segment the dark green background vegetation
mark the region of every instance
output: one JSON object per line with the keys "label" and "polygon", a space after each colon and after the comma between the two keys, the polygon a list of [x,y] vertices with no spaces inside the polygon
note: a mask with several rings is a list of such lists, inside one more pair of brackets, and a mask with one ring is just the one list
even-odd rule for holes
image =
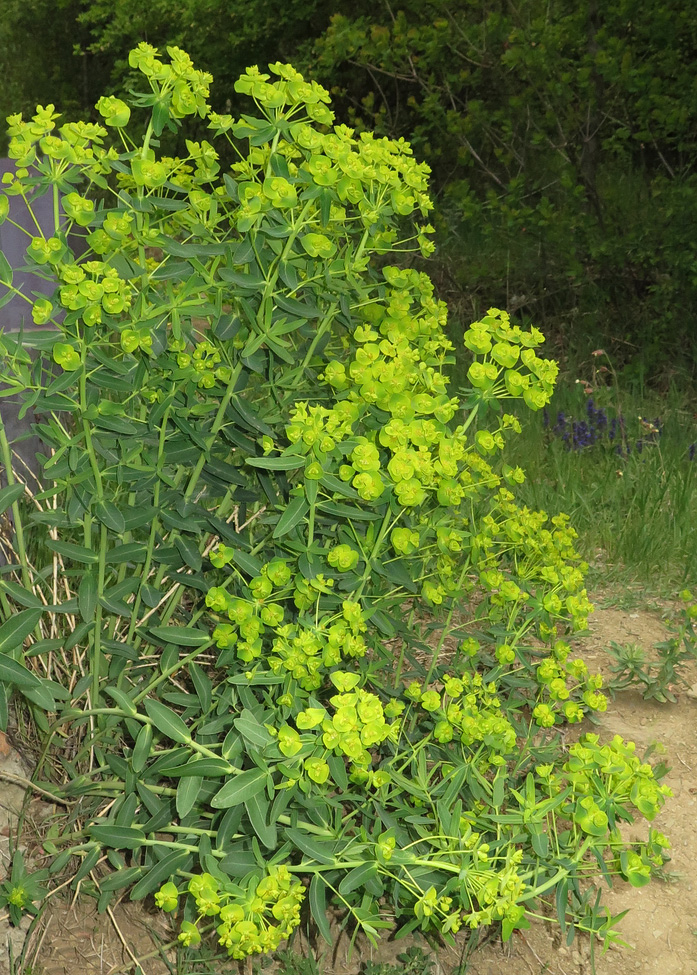
{"label": "dark green background vegetation", "polygon": [[692,5],[681,0],[430,0],[352,0],[178,0],[0,0],[1,115],[51,101],[68,116],[89,116],[99,95],[131,88],[127,51],[143,38],[158,46],[177,43],[215,77],[214,106],[235,113],[234,81],[246,64],[288,59],[332,89],[342,121],[411,140],[416,154],[432,165],[439,249],[429,270],[452,307],[454,330],[494,304],[540,325],[551,338],[555,353],[572,361],[602,345],[630,382],[694,377],[696,370],[697,240],[697,16]]}

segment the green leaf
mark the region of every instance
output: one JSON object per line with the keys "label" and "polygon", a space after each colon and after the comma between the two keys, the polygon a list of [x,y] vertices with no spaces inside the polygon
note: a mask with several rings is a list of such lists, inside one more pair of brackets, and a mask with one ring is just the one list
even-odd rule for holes
{"label": "green leaf", "polygon": [[262,566],[261,562],[246,552],[236,549],[233,555],[233,560],[238,567],[249,576],[254,577],[260,574]]}
{"label": "green leaf", "polygon": [[177,850],[170,853],[152,867],[133,888],[129,897],[133,901],[141,900],[171,878],[178,869],[184,869],[184,865],[191,859],[191,853]]}
{"label": "green leaf", "polygon": [[11,286],[13,281],[13,271],[3,252],[0,250],[0,284]]}
{"label": "green leaf", "polygon": [[9,507],[20,499],[25,494],[25,486],[21,482],[16,484],[8,485],[0,490],[0,514],[4,513]]}
{"label": "green leaf", "polygon": [[309,891],[309,905],[312,917],[316,924],[319,932],[322,937],[329,945],[333,945],[333,940],[329,923],[326,911],[326,885],[319,874],[314,874],[311,881]]}
{"label": "green leaf", "polygon": [[143,867],[130,867],[116,871],[99,880],[99,889],[102,891],[114,891],[129,886],[141,877],[143,872]]}
{"label": "green leaf", "polygon": [[201,777],[190,776],[181,778],[177,786],[176,793],[176,810],[180,818],[183,818],[189,814],[194,807],[202,786],[203,782]]}
{"label": "green leaf", "polygon": [[125,530],[125,520],[123,515],[113,503],[109,501],[96,502],[94,509],[96,517],[107,527],[118,534],[122,534]]}
{"label": "green leaf", "polygon": [[42,682],[38,685],[21,687],[21,692],[24,697],[45,711],[56,711],[57,707],[54,694],[51,692],[50,688],[53,682]]}
{"label": "green leaf", "polygon": [[247,464],[254,467],[270,470],[279,470],[284,471],[297,469],[305,465],[305,458],[298,455],[288,455],[277,457],[253,457],[245,459]]}
{"label": "green leaf", "polygon": [[239,686],[269,686],[281,684],[285,681],[285,677],[281,675],[277,675],[270,672],[255,673],[250,679],[244,674],[237,674],[227,678],[228,683]]}
{"label": "green leaf", "polygon": [[194,685],[201,708],[202,713],[206,714],[210,710],[212,697],[212,682],[203,669],[195,663],[191,662],[188,669]]}
{"label": "green leaf", "polygon": [[338,889],[340,894],[345,895],[363,886],[369,881],[377,875],[377,863],[373,861],[364,863],[352,869],[343,879],[340,884]]}
{"label": "green leaf", "polygon": [[107,686],[103,692],[114,700],[118,707],[128,716],[133,717],[138,714],[137,708],[134,702],[124,690],[114,686]]}
{"label": "green leaf", "polygon": [[258,869],[258,865],[257,860],[253,852],[238,845],[236,849],[231,849],[230,853],[221,861],[219,865],[221,870],[230,876],[237,878],[242,878],[253,870]]}
{"label": "green leaf", "polygon": [[181,718],[173,711],[165,705],[155,699],[146,699],[144,703],[145,711],[152,720],[156,730],[172,740],[178,742],[187,743],[191,741],[191,736],[187,727]]}
{"label": "green leaf", "polygon": [[227,808],[244,802],[265,789],[268,773],[260,769],[254,769],[239,773],[224,785],[210,800],[210,804],[215,808]]}
{"label": "green leaf", "polygon": [[245,806],[249,820],[256,834],[263,845],[268,849],[274,849],[277,844],[277,831],[274,823],[268,823],[268,815],[270,804],[267,798],[261,792],[245,800]]}
{"label": "green leaf", "polygon": [[43,606],[40,599],[33,593],[13,581],[7,580],[0,580],[0,588],[11,596],[13,600],[21,605],[31,608],[38,608]]}
{"label": "green leaf", "polygon": [[186,627],[164,626],[166,627],[159,627],[149,628],[147,632],[159,643],[164,644],[172,644],[176,646],[191,647],[203,646],[211,642],[211,637],[208,633],[198,629]]}
{"label": "green leaf", "polygon": [[99,553],[83,546],[68,542],[50,539],[45,540],[44,544],[52,551],[74,562],[85,564],[96,564],[99,560]]}
{"label": "green leaf", "polygon": [[87,828],[90,836],[103,846],[115,849],[137,850],[141,847],[145,839],[145,835],[141,828],[110,825],[100,825]]}
{"label": "green leaf", "polygon": [[0,653],[7,654],[22,646],[25,639],[36,627],[43,614],[43,609],[27,609],[16,614],[0,626]]}
{"label": "green leaf", "polygon": [[232,721],[235,727],[250,743],[259,747],[264,747],[275,740],[269,733],[264,726],[257,721],[251,711],[244,709],[239,717]]}
{"label": "green leaf", "polygon": [[338,494],[344,497],[354,499],[358,499],[358,492],[347,483],[342,481],[333,475],[325,474],[319,481],[320,484],[333,494]]}
{"label": "green leaf", "polygon": [[275,304],[284,311],[303,319],[315,319],[321,317],[322,313],[318,307],[281,294],[274,294],[274,300]]}
{"label": "green leaf", "polygon": [[181,537],[176,537],[174,541],[176,547],[185,563],[196,572],[200,570],[202,566],[202,557],[195,543],[192,539]]}
{"label": "green leaf", "polygon": [[321,843],[314,837],[298,829],[289,828],[284,831],[288,839],[302,852],[317,862],[323,864],[333,864],[335,860],[336,843]]}
{"label": "green leaf", "polygon": [[134,772],[138,774],[142,772],[151,754],[153,738],[153,729],[151,724],[144,724],[137,735],[131,757],[131,764]]}
{"label": "green leaf", "polygon": [[82,619],[86,622],[93,620],[97,604],[97,588],[98,582],[96,573],[88,572],[83,575],[78,592],[78,605]]}
{"label": "green leaf", "polygon": [[131,561],[136,563],[141,562],[145,559],[147,550],[145,545],[140,543],[126,543],[115,547],[106,553],[105,562],[108,564],[118,564]]}
{"label": "green leaf", "polygon": [[274,530],[273,534],[273,538],[278,538],[288,533],[300,523],[305,517],[309,510],[309,506],[305,497],[301,495],[295,498],[289,503]]}
{"label": "green leaf", "polygon": [[258,275],[247,273],[238,272],[226,267],[222,267],[218,269],[219,275],[223,280],[243,289],[247,289],[251,291],[258,291],[266,285],[266,279]]}
{"label": "green leaf", "polygon": [[319,501],[316,508],[320,511],[349,522],[352,520],[365,521],[371,521],[376,520],[383,516],[378,512],[374,512],[359,508],[331,501]]}

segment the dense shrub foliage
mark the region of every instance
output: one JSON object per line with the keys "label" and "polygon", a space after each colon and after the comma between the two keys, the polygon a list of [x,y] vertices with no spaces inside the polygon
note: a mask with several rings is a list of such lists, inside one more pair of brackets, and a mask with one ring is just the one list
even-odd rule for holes
{"label": "dense shrub foliage", "polygon": [[[9,483],[0,499],[13,512],[17,561],[1,579],[0,678],[29,708],[66,780],[41,787],[76,803],[46,839],[53,877],[80,858],[74,881],[97,895],[102,910],[121,887],[178,915],[183,944],[193,945],[212,930],[235,959],[275,948],[299,923],[305,903],[320,933],[329,940],[328,904],[372,938],[393,925],[443,933],[500,922],[505,938],[552,898],[561,924],[613,937],[613,919],[601,910],[587,881],[604,873],[641,886],[663,859],[668,840],[652,829],[644,841],[622,839],[621,821],[655,817],[667,792],[631,744],[587,734],[569,747],[557,730],[607,706],[599,678],[571,653],[568,635],[584,627],[589,605],[568,519],[517,506],[514,491],[525,473],[505,463],[505,444],[521,427],[500,405],[507,398],[542,410],[552,393],[557,366],[536,353],[544,338],[494,308],[464,332],[469,387],[464,400],[449,394],[446,372],[454,347],[445,334],[446,312],[426,274],[390,263],[404,252],[432,252],[426,170],[407,145],[335,124],[327,92],[285,64],[249,69],[236,84],[243,115],[210,112],[208,77],[177,47],[164,59],[143,43],[129,56],[148,88],[126,102],[109,95],[96,104],[103,123],[59,123],[53,104],[10,120],[14,170],[4,190],[27,201],[46,191],[55,199],[55,233],[28,239],[27,267],[56,284],[52,298],[24,296],[35,323],[52,328],[2,338],[5,381],[39,417],[43,483],[27,516],[4,430],[0,440]],[[185,157],[158,153],[160,136],[194,120],[206,125],[212,142],[187,140]],[[19,871],[3,895],[17,913],[37,895]],[[131,138],[131,112],[146,109],[143,141]],[[238,161],[223,168],[213,142],[237,148]],[[0,273],[7,294],[17,293],[5,260]],[[96,871],[105,853],[113,872]],[[82,237],[79,258],[68,242]]]}
{"label": "dense shrub foliage", "polygon": [[[158,45],[178,44],[217,77],[215,108],[226,112],[237,74],[249,63],[294,59],[336,95],[350,124],[394,138],[405,137],[433,169],[441,245],[436,265],[439,288],[462,320],[480,316],[492,302],[542,324],[563,352],[605,346],[621,366],[632,360],[635,375],[679,362],[694,368],[694,342],[691,313],[695,300],[695,134],[695,18],[680,0],[659,3],[547,0],[495,3],[406,2],[341,4],[327,0],[254,0],[188,0],[174,5],[160,0],[149,3],[64,0],[58,31],[52,5],[43,0],[4,0],[1,48],[14,54],[4,67],[4,114],[39,101],[58,101],[73,113],[80,104],[87,113],[103,89],[125,93],[134,83],[127,51],[144,36]],[[189,128],[188,138],[205,138],[203,127]]]}

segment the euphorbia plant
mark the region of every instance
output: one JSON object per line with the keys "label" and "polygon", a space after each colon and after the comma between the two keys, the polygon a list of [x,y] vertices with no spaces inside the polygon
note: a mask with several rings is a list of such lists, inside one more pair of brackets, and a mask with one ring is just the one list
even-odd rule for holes
{"label": "euphorbia plant", "polygon": [[[73,122],[57,128],[52,105],[29,121],[10,119],[15,170],[5,191],[25,198],[48,191],[55,195],[55,233],[28,239],[28,266],[57,283],[52,299],[26,297],[35,322],[54,328],[3,340],[8,391],[21,393],[47,447],[34,512],[23,512],[6,437],[0,428],[18,560],[2,581],[2,678],[24,697],[51,747],[68,734],[76,743],[70,758],[56,749],[67,781],[42,787],[79,802],[75,820],[53,828],[46,843],[55,875],[80,856],[77,880],[106,906],[120,887],[182,914],[180,939],[190,946],[211,930],[235,958],[275,948],[299,922],[304,902],[325,938],[329,901],[372,938],[392,924],[444,933],[500,922],[507,938],[543,897],[556,893],[560,920],[608,936],[612,919],[600,916],[582,879],[600,869],[642,883],[667,843],[659,833],[644,843],[625,843],[617,824],[637,813],[652,819],[666,792],[622,741],[602,749],[594,739],[567,754],[554,727],[605,707],[600,679],[571,657],[566,632],[584,625],[589,606],[568,520],[519,508],[511,490],[525,475],[502,460],[505,439],[520,429],[516,415],[499,412],[505,397],[539,410],[551,396],[557,366],[536,354],[543,335],[514,326],[496,309],[466,331],[464,345],[473,355],[464,399],[450,394],[447,372],[454,349],[445,332],[446,310],[425,273],[388,262],[389,255],[431,250],[426,171],[407,146],[335,125],[327,93],[285,64],[249,70],[236,87],[257,109],[236,119],[209,112],[208,78],[175,48],[167,63],[143,43],[130,56],[151,87],[130,101],[102,98],[96,107],[106,126]],[[213,143],[189,141],[183,160],[157,155],[161,133],[198,114],[240,157],[223,172]],[[149,109],[141,142],[131,137],[131,108]],[[93,872],[105,851],[114,873]],[[68,241],[77,236],[85,247],[77,258]]]}

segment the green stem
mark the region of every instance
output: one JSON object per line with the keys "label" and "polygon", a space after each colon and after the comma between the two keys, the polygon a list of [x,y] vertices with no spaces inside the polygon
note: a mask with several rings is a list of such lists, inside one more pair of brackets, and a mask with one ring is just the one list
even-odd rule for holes
{"label": "green stem", "polygon": [[[11,506],[13,517],[16,540],[23,581],[25,588],[31,591],[32,587],[27,555],[22,521],[18,502],[16,500]],[[13,473],[11,453],[4,423],[0,414],[0,448],[8,486],[18,483]]]}
{"label": "green stem", "polygon": [[184,495],[185,502],[189,500],[195,489],[199,478],[207,459],[206,455],[215,443],[217,435],[224,421],[227,408],[234,393],[234,388],[242,370],[242,364],[240,361],[234,368],[224,396],[217,411],[210,433],[206,452],[202,452],[192,473]]}
{"label": "green stem", "polygon": [[[91,705],[97,706],[99,699],[99,687],[102,668],[102,652],[101,648],[102,632],[102,611],[101,599],[104,593],[106,567],[107,531],[105,524],[101,524],[100,531],[97,590],[97,603],[95,613],[95,625],[90,637],[91,649]],[[82,424],[85,441],[85,445],[95,482],[97,504],[104,501],[103,481],[93,442],[90,424],[84,417],[87,407],[86,368],[86,344],[83,339],[81,352],[82,368],[79,383],[80,409],[83,415]],[[86,547],[91,548],[91,515],[86,511],[84,520],[85,540]]]}
{"label": "green stem", "polygon": [[148,540],[145,560],[141,574],[141,580],[134,603],[126,642],[131,643],[138,620],[142,598],[142,587],[146,584],[152,563],[156,536],[159,526],[159,521],[157,513],[159,502],[161,486],[161,475],[164,464],[164,450],[167,431],[167,427],[171,404],[168,404],[165,410],[161,421],[158,444],[158,452],[156,464],[156,479],[153,492],[153,506],[155,510]]}

